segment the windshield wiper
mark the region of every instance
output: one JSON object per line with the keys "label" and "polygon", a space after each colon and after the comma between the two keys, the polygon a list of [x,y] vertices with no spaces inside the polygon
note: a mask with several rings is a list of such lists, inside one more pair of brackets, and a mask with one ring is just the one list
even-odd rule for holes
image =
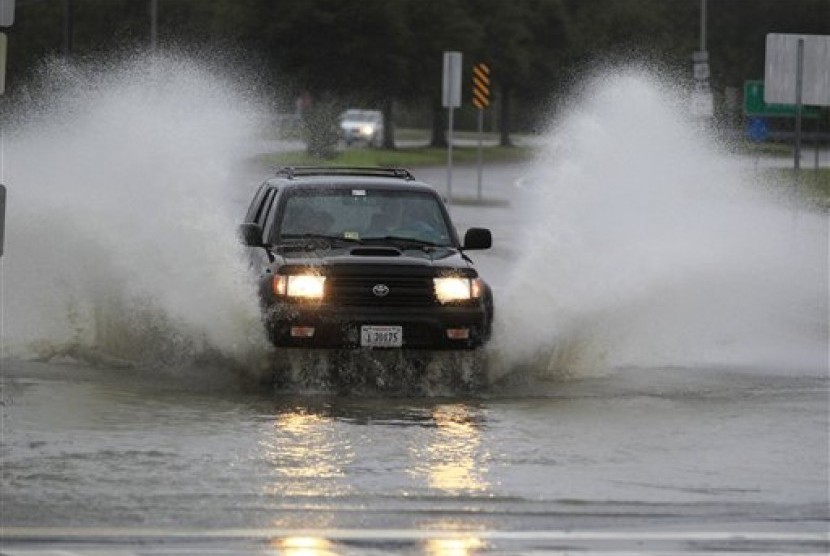
{"label": "windshield wiper", "polygon": [[282,234],[280,239],[301,239],[299,240],[316,239],[337,242],[337,241],[351,243],[362,243],[360,239],[346,237],[342,236],[316,233],[304,233],[300,234]]}
{"label": "windshield wiper", "polygon": [[[324,242],[328,245],[334,244],[339,242],[344,243],[352,243],[361,244],[362,240],[334,235],[314,233],[303,233],[301,234],[281,234],[281,240],[280,247],[290,249],[309,250],[313,250],[321,248],[320,242]],[[284,240],[293,240],[285,243]]]}
{"label": "windshield wiper", "polygon": [[373,237],[363,238],[363,242],[374,242],[401,243],[411,244],[418,248],[425,248],[429,247],[433,248],[440,247],[447,247],[442,245],[432,242],[415,238],[408,237],[387,235],[382,237]]}

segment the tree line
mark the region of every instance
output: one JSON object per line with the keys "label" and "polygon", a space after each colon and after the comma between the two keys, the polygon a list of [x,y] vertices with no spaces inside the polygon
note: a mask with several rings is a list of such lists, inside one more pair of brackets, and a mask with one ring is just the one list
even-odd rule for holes
{"label": "tree line", "polygon": [[[197,53],[233,53],[270,85],[285,107],[304,94],[321,107],[365,106],[382,108],[389,123],[397,118],[396,107],[417,106],[430,115],[435,146],[445,142],[440,80],[443,51],[462,51],[467,77],[473,64],[483,62],[491,67],[492,92],[502,144],[508,145],[513,127],[526,128],[585,72],[598,63],[610,64],[635,60],[657,64],[680,76],[691,77],[691,53],[699,48],[701,0],[18,0],[15,25],[6,30],[9,37],[7,89],[13,94],[14,87],[48,57],[64,57],[71,61],[150,47],[152,14],[159,48],[175,48]],[[708,0],[707,39],[714,91],[742,86],[744,80],[763,77],[765,35],[770,32],[830,34],[830,0]],[[464,78],[464,102],[469,104],[469,79]],[[386,146],[393,146],[391,134],[386,139]]]}

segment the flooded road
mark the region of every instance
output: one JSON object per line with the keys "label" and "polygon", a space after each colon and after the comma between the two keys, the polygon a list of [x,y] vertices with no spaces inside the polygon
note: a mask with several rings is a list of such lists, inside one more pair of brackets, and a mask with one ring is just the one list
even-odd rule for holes
{"label": "flooded road", "polygon": [[[622,369],[605,377],[534,386],[533,397],[516,385],[479,397],[436,399],[278,395],[241,391],[233,377],[213,376],[213,381],[104,369],[5,361],[3,384],[3,524],[15,534],[54,535],[53,528],[76,530],[90,537],[115,529],[124,537],[148,530],[183,531],[250,530],[374,530],[466,532],[523,531],[541,534],[534,542],[552,546],[543,533],[554,531],[688,532],[698,534],[745,532],[793,534],[812,551],[827,547],[816,539],[827,529],[828,458],[827,419],[828,382],[826,376],[761,374],[734,369]],[[786,535],[765,547],[793,548]]]}

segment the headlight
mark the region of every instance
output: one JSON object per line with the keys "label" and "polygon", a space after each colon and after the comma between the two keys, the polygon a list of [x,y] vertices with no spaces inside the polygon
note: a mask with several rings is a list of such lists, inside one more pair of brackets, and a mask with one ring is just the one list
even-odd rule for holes
{"label": "headlight", "polygon": [[434,278],[434,284],[435,294],[440,303],[445,303],[469,300],[481,297],[483,290],[483,283],[478,279],[473,279],[458,277],[442,277],[440,278]]}
{"label": "headlight", "polygon": [[362,135],[369,136],[373,134],[374,132],[374,127],[371,125],[364,125],[360,127],[360,132]]}
{"label": "headlight", "polygon": [[322,299],[324,292],[325,276],[315,275],[290,275],[288,276],[276,275],[273,281],[273,289],[275,294],[308,299]]}

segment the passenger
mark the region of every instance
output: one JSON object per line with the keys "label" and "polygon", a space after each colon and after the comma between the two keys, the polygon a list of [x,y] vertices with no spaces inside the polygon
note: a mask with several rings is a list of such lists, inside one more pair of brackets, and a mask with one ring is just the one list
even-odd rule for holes
{"label": "passenger", "polygon": [[417,203],[410,203],[411,206],[407,206],[403,199],[395,198],[388,198],[382,204],[382,211],[373,215],[364,237],[401,236],[433,242],[439,241],[439,235],[433,226],[429,224],[422,214],[422,210]]}

